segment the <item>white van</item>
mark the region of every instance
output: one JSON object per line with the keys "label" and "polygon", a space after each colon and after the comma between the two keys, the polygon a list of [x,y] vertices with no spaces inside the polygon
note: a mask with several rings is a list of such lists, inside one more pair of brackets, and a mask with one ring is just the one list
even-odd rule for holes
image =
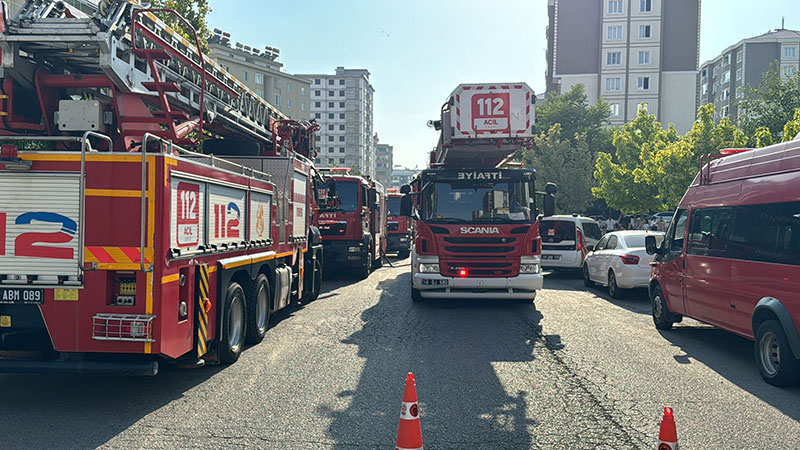
{"label": "white van", "polygon": [[541,267],[548,268],[581,269],[585,258],[589,251],[595,247],[603,235],[598,222],[588,217],[573,215],[556,215],[542,218],[539,225],[542,249],[541,254]]}

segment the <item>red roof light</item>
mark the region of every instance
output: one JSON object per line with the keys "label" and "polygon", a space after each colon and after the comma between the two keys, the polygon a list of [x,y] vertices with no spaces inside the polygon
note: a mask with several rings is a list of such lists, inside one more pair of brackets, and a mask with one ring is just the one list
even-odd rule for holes
{"label": "red roof light", "polygon": [[720,155],[727,156],[740,153],[746,152],[754,149],[750,148],[733,148],[731,149],[723,149],[719,151]]}

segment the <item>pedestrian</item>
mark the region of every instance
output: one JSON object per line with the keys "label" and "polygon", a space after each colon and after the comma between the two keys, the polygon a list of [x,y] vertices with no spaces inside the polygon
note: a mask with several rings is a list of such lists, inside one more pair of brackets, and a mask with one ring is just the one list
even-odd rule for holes
{"label": "pedestrian", "polygon": [[661,232],[665,232],[666,230],[666,223],[663,217],[659,217],[657,224],[657,231]]}
{"label": "pedestrian", "polygon": [[631,218],[625,214],[621,214],[619,218],[619,223],[621,230],[625,230],[629,229],[629,226]]}
{"label": "pedestrian", "polygon": [[607,232],[611,232],[615,231],[616,225],[616,223],[612,216],[609,216],[607,220],[606,221],[606,228]]}

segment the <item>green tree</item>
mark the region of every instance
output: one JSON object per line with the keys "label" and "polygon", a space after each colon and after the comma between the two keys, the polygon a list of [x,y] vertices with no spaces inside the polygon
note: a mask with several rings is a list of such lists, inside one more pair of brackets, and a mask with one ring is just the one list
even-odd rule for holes
{"label": "green tree", "polygon": [[[207,23],[207,17],[211,10],[208,0],[151,0],[152,8],[166,8],[174,10],[186,19],[196,31],[203,52],[208,53],[209,49],[207,40],[210,35]],[[159,14],[160,18],[166,22],[169,26],[178,31],[190,42],[194,45],[194,41],[190,30],[172,14]]]}
{"label": "green tree", "polygon": [[764,126],[757,128],[753,137],[754,143],[756,148],[760,148],[775,144],[772,134],[768,128]]}
{"label": "green tree", "polygon": [[787,142],[792,140],[800,134],[800,107],[795,111],[793,119],[787,122],[784,127],[783,131],[783,135],[782,142]]}
{"label": "green tree", "polygon": [[794,113],[800,106],[800,71],[789,77],[781,78],[780,68],[776,61],[764,76],[759,86],[746,88],[744,97],[738,103],[738,125],[747,136],[754,136],[756,130],[762,126],[767,127],[774,138],[782,138],[785,124],[792,120]]}
{"label": "green tree", "polygon": [[593,183],[592,178],[593,164],[585,134],[579,134],[574,137],[574,142],[562,137],[562,124],[556,123],[547,131],[535,136],[534,143],[536,149],[528,148],[523,151],[523,159],[527,165],[537,168],[537,178],[543,182],[555,182],[559,188],[556,205],[558,211],[568,213],[585,211],[592,199],[591,188]]}
{"label": "green tree", "polygon": [[576,84],[568,92],[561,94],[551,92],[547,94],[545,102],[536,106],[536,122],[535,129],[537,133],[548,133],[554,124],[561,124],[561,135],[573,143],[577,142],[579,135],[585,135],[589,150],[593,155],[602,150],[608,149],[611,143],[612,132],[607,128],[609,116],[611,112],[610,105],[601,98],[595,105],[590,105],[583,84]]}

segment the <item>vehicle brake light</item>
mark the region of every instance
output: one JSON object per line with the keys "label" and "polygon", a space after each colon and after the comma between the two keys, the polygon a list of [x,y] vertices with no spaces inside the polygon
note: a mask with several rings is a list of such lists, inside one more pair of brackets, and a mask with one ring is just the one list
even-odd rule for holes
{"label": "vehicle brake light", "polygon": [[581,231],[579,230],[581,229],[576,229],[577,243],[577,250],[580,251],[582,250],[583,246],[583,236]]}
{"label": "vehicle brake light", "polygon": [[464,278],[468,276],[468,270],[463,268],[458,270],[458,275],[460,278]]}
{"label": "vehicle brake light", "polygon": [[635,255],[631,255],[623,254],[624,255],[620,255],[621,261],[622,259],[623,264],[630,265],[635,265],[639,263],[639,257]]}
{"label": "vehicle brake light", "polygon": [[18,160],[19,158],[18,153],[18,149],[17,145],[9,144],[4,145],[0,146],[0,159],[5,160]]}

